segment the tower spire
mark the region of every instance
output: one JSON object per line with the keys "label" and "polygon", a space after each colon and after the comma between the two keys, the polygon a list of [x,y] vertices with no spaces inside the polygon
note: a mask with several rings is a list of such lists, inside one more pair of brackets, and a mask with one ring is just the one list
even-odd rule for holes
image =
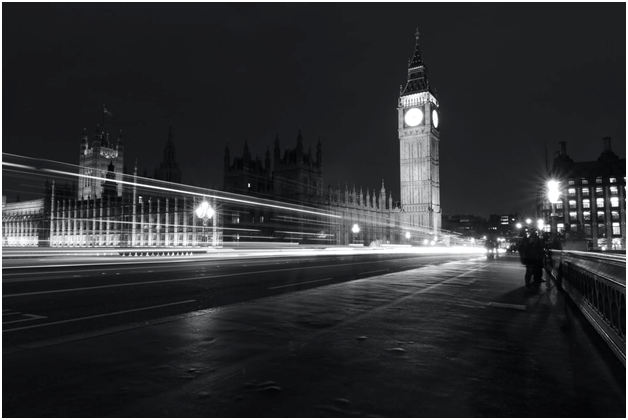
{"label": "tower spire", "polygon": [[429,91],[433,93],[428,80],[427,73],[427,69],[423,61],[423,57],[419,45],[419,36],[420,34],[417,27],[415,34],[415,49],[412,58],[408,60],[408,76],[406,85],[402,92],[402,95],[408,95],[420,92]]}

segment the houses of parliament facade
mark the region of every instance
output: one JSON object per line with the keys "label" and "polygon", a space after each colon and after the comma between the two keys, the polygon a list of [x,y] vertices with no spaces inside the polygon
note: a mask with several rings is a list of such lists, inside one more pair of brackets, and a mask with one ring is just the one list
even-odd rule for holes
{"label": "houses of parliament facade", "polygon": [[[331,245],[364,244],[406,244],[439,235],[441,224],[439,169],[439,104],[429,80],[419,45],[418,30],[414,52],[408,63],[408,75],[405,87],[401,89],[398,102],[398,131],[400,146],[400,172],[401,198],[395,201],[383,182],[375,188],[324,185],[322,144],[319,138],[315,153],[304,150],[304,140],[300,130],[293,148],[283,148],[277,135],[272,152],[268,149],[264,160],[253,159],[246,140],[240,155],[232,157],[229,148],[225,148],[223,191],[204,191],[183,185],[177,161],[171,124],[162,162],[149,179],[146,169],[139,177],[136,161],[132,173],[127,173],[124,164],[124,146],[121,131],[114,143],[103,129],[97,128],[90,143],[85,129],[80,144],[78,186],[52,181],[47,184],[45,197],[27,202],[3,203],[3,246],[106,247],[182,247],[252,241],[289,242]],[[196,206],[207,199],[217,211],[212,221],[195,215]]]}

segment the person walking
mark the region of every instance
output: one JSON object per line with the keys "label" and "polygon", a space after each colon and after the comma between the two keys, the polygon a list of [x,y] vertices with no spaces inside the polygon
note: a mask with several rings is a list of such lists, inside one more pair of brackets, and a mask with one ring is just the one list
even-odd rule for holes
{"label": "person walking", "polygon": [[524,232],[519,248],[520,259],[522,264],[527,268],[524,277],[526,290],[531,291],[531,282],[539,283],[543,282],[542,273],[543,269],[544,249],[543,242],[536,229],[532,228],[527,234]]}

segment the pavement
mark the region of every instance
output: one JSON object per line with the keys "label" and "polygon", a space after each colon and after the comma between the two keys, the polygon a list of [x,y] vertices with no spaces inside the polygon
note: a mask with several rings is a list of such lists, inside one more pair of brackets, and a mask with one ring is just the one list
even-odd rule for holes
{"label": "pavement", "polygon": [[3,417],[621,417],[626,418],[626,370],[576,308],[548,281],[531,294],[523,288],[524,268],[514,256],[492,260],[478,258],[352,281],[190,314],[94,337],[3,353]]}

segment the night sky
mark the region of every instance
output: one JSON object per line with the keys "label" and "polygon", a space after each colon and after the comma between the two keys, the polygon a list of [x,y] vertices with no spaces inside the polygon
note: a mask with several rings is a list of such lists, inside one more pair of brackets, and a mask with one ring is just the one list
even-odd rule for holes
{"label": "night sky", "polygon": [[394,199],[399,201],[399,150],[396,109],[400,85],[405,85],[408,59],[413,55],[416,27],[431,86],[436,88],[441,107],[440,173],[443,213],[481,215],[529,211],[545,172],[546,152],[550,166],[559,141],[567,141],[567,153],[576,161],[595,161],[602,151],[602,137],[611,136],[613,150],[622,158],[626,158],[626,3],[598,4],[545,3],[503,4],[406,3],[394,4],[268,4],[70,3],[62,4],[2,3],[3,39],[3,152],[77,164],[83,126],[91,137],[102,118],[103,103],[114,115],[105,121],[110,133],[123,129],[126,166],[130,172],[137,157],[140,175],[146,167],[150,175],[162,158],[172,120],[178,161],[185,183],[213,188],[221,188],[224,150],[228,144],[232,157],[240,155],[246,138],[253,154],[263,159],[278,133],[282,147],[294,147],[301,128],[305,148],[315,151],[319,135],[323,148],[324,184],[339,184],[379,190],[383,178]]}

